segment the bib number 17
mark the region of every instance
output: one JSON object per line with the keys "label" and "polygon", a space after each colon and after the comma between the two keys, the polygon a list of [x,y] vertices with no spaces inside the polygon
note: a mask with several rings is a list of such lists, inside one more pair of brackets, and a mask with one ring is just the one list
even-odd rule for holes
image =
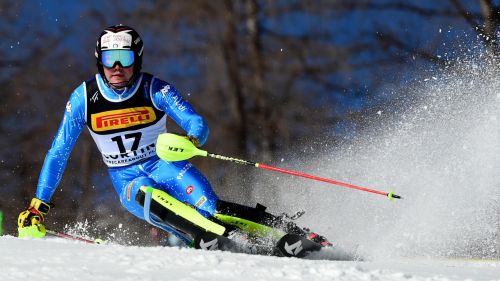
{"label": "bib number 17", "polygon": [[122,135],[124,136],[119,135],[112,138],[110,139],[115,142],[116,142],[119,149],[120,153],[127,153],[126,149],[124,145],[123,137],[126,139],[133,139],[133,142],[130,151],[134,151],[138,149],[140,141],[142,134],[141,132],[135,132],[137,133],[133,133]]}

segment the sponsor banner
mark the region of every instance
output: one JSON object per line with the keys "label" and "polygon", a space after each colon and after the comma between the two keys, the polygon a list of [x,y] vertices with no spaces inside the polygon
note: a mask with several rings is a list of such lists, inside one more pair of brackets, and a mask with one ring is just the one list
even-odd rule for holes
{"label": "sponsor banner", "polygon": [[102,154],[103,161],[110,167],[116,167],[128,165],[136,162],[150,157],[156,155],[155,143],[150,144],[129,152],[114,154]]}
{"label": "sponsor banner", "polygon": [[154,110],[150,107],[137,107],[133,108],[130,108],[103,112],[91,115],[91,126],[93,131],[98,132],[126,128],[143,124],[147,124],[156,121],[156,116]]}

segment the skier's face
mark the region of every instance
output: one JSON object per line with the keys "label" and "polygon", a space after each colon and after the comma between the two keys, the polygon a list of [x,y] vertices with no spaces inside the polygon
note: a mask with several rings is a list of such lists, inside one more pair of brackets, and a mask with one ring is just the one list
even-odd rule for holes
{"label": "skier's face", "polygon": [[112,86],[114,88],[118,88],[118,89],[126,86],[132,77],[134,72],[134,67],[133,65],[129,67],[125,68],[121,67],[120,64],[115,64],[115,66],[111,68],[109,68],[103,67],[104,73],[106,77],[106,78]]}

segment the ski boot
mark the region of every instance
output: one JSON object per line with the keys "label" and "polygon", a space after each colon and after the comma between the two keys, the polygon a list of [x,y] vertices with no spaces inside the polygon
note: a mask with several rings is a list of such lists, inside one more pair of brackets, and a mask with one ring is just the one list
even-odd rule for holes
{"label": "ski boot", "polygon": [[323,236],[318,234],[319,233],[312,232],[307,228],[303,228],[304,231],[307,235],[307,239],[319,244],[324,247],[331,247],[334,245],[328,241],[326,237]]}
{"label": "ski boot", "polygon": [[[324,247],[328,247],[333,245],[329,242],[326,237],[322,236],[317,233],[313,232],[308,228],[303,227],[302,230],[303,233],[299,233],[303,236],[310,240],[323,246]],[[280,214],[282,215],[277,216],[278,221],[284,222],[288,221],[289,225],[291,223],[295,225],[292,221],[296,220],[306,213],[304,212],[306,211],[301,210],[292,215],[291,215],[284,213]],[[292,227],[297,231],[295,227],[295,226]],[[289,229],[292,226],[288,226]]]}
{"label": "ski boot", "polygon": [[273,243],[284,256],[289,256],[302,257],[313,251],[318,251],[325,247],[333,246],[325,237],[313,232],[306,228],[301,228],[292,221],[297,219],[306,212],[301,211],[291,216],[284,214],[277,216],[271,214],[265,211],[266,207],[258,203],[255,208],[250,207],[230,202],[219,200],[217,205],[215,217],[225,224],[235,226],[253,237],[257,237],[256,241],[262,243]]}

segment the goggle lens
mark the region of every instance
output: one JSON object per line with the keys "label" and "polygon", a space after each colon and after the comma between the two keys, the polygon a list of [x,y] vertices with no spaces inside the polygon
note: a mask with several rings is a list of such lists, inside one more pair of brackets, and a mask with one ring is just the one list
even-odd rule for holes
{"label": "goggle lens", "polygon": [[134,63],[134,52],[130,50],[109,50],[107,51],[103,51],[101,57],[101,61],[104,67],[109,68],[113,68],[116,64],[120,64],[122,68],[127,68],[133,65]]}

